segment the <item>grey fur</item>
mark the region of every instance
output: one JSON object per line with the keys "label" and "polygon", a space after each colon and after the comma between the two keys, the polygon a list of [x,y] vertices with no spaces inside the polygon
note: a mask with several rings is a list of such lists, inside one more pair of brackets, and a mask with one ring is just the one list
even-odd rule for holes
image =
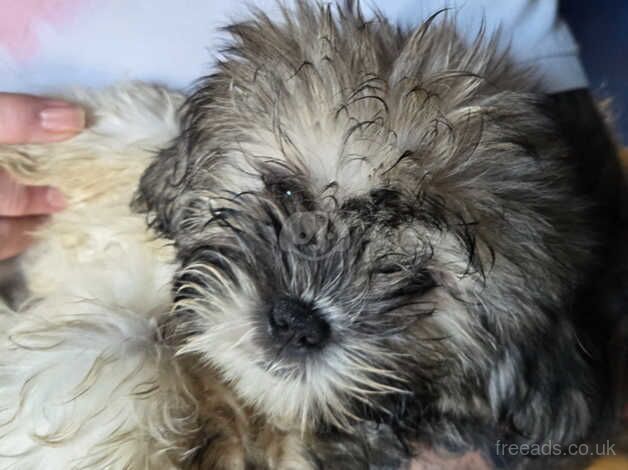
{"label": "grey fur", "polygon": [[[412,32],[400,31],[381,17],[367,23],[351,1],[334,13],[332,7],[300,2],[294,13],[287,9],[278,23],[257,11],[253,19],[227,28],[233,37],[215,73],[203,79],[186,105],[182,135],[157,157],[142,179],[136,207],[151,214],[153,225],[175,242],[182,267],[178,275],[175,312],[168,327],[183,351],[199,355],[221,371],[244,401],[275,422],[344,438],[312,443],[313,453],[331,464],[335,446],[348,453],[361,438],[352,430],[356,422],[378,422],[405,443],[421,442],[455,452],[478,447],[490,455],[495,440],[518,443],[576,442],[587,437],[600,410],[602,391],[582,350],[570,312],[598,241],[590,218],[591,202],[578,193],[567,149],[529,73],[514,67],[482,33],[471,47],[464,46],[443,14]],[[334,341],[317,354],[295,360],[282,355],[282,347],[267,336],[266,312],[278,297],[295,297],[315,306],[330,322]],[[232,367],[218,354],[229,348],[253,369],[262,370],[276,393],[286,390],[275,409],[270,397],[256,395],[240,368]],[[230,337],[225,310],[231,321],[249,325],[245,335]],[[315,383],[326,390],[299,401],[292,388],[314,389]],[[413,450],[400,446],[396,451],[402,459]],[[307,232],[304,244],[293,238],[300,230]]]}

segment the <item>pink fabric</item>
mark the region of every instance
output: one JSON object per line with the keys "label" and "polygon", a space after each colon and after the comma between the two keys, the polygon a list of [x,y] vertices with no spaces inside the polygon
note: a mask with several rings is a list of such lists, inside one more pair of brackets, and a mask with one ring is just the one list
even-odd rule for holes
{"label": "pink fabric", "polygon": [[46,24],[57,28],[62,26],[74,17],[82,5],[90,0],[0,0],[0,44],[15,60],[26,60],[36,54],[40,46],[37,34],[37,25]]}

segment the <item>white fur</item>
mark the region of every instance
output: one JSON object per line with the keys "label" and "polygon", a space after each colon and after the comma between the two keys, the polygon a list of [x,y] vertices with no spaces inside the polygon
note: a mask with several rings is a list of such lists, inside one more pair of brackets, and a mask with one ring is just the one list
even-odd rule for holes
{"label": "white fur", "polygon": [[130,212],[129,204],[139,177],[154,151],[178,133],[176,113],[181,97],[149,85],[130,84],[100,92],[77,92],[70,96],[90,110],[90,129],[68,142],[43,146],[0,147],[0,166],[26,182],[60,186],[69,201],[69,210],[59,214],[38,235],[40,241],[23,260],[23,266],[33,298],[17,312],[0,309],[0,324],[4,327],[0,339],[0,468],[25,470],[178,468],[188,449],[179,448],[180,439],[195,431],[195,404],[187,392],[172,354],[159,340],[156,317],[167,312],[170,305],[170,283],[174,270],[172,249],[149,233],[143,218]]}

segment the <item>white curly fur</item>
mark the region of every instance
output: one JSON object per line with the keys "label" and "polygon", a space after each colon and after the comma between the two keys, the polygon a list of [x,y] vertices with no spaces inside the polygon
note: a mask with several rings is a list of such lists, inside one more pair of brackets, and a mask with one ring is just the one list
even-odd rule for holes
{"label": "white curly fur", "polygon": [[173,254],[171,248],[148,232],[143,217],[130,212],[129,205],[136,183],[153,150],[178,134],[176,112],[182,97],[150,85],[129,84],[96,93],[83,91],[65,97],[82,103],[89,111],[89,130],[69,141],[45,146],[7,146],[0,148],[0,167],[31,184],[52,184],[61,188],[69,201],[69,209],[55,217],[38,235],[39,242],[21,261],[33,297],[14,313],[3,305],[0,322],[3,327],[0,342],[0,468],[25,470],[74,469],[176,468],[189,449],[179,447],[180,439],[194,431],[195,403],[188,394],[170,350],[159,342],[156,317],[169,309]]}

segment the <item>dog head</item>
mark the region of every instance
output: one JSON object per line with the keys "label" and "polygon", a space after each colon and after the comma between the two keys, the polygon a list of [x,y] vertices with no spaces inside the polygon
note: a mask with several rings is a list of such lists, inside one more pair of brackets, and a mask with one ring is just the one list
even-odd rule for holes
{"label": "dog head", "polygon": [[[471,47],[461,42],[447,22],[429,21],[412,33],[400,32],[381,18],[367,22],[353,5],[335,11],[303,2],[276,23],[258,12],[252,20],[228,27],[233,39],[213,74],[204,79],[185,107],[182,136],[160,154],[142,178],[138,206],[153,215],[153,225],[176,243],[181,265],[176,281],[174,327],[183,352],[198,354],[232,383],[239,396],[277,421],[305,427],[321,422],[343,427],[360,418],[397,419],[416,403],[422,417],[434,411],[457,414],[462,409],[495,419],[536,396],[520,378],[532,347],[540,353],[549,340],[564,343],[575,364],[578,354],[571,351],[572,330],[560,318],[587,263],[592,236],[585,217],[586,205],[575,195],[566,153],[527,74],[511,66],[482,35]],[[535,411],[514,419],[520,427],[535,427],[540,421]],[[564,428],[582,420],[576,413]]]}

